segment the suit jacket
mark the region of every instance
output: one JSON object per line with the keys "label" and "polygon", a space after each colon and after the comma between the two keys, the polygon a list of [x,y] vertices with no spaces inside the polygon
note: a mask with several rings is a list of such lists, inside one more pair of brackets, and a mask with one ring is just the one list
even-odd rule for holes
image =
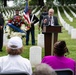
{"label": "suit jacket", "polygon": [[0,12],[0,26],[4,26],[4,19],[2,14]]}
{"label": "suit jacket", "polygon": [[48,12],[42,12],[40,16],[39,25],[41,25],[41,23],[44,17],[48,15]]}
{"label": "suit jacket", "polygon": [[31,27],[34,27],[34,24],[38,22],[39,20],[34,14],[30,14],[30,20],[32,20],[32,24]]}
{"label": "suit jacket", "polygon": [[[57,17],[56,16],[52,16],[50,20],[49,16],[45,16],[43,20],[44,22],[44,19],[47,19],[47,22],[45,24],[43,21],[42,25],[45,26],[59,26]],[[50,23],[50,21],[51,21],[51,22]]]}

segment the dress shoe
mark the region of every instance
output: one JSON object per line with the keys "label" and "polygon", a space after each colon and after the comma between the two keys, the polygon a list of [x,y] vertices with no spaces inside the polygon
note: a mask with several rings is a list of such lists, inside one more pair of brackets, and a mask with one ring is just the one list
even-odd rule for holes
{"label": "dress shoe", "polygon": [[31,45],[36,45],[34,43]]}
{"label": "dress shoe", "polygon": [[29,45],[27,42],[26,45]]}
{"label": "dress shoe", "polygon": [[1,50],[0,50],[1,53],[3,51]]}

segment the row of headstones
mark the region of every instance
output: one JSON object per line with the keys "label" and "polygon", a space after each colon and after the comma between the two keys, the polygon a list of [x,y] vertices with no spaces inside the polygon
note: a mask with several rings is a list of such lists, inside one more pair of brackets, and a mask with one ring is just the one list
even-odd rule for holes
{"label": "row of headstones", "polygon": [[40,10],[38,10],[35,14],[37,17],[39,15],[42,9],[41,7]]}
{"label": "row of headstones", "polygon": [[[5,11],[5,13],[4,12],[2,13],[5,20],[8,20],[9,18],[12,18],[14,14],[15,15],[15,10],[7,10],[7,11]],[[22,14],[22,11],[20,11],[20,14]],[[7,12],[8,11],[8,12]]]}
{"label": "row of headstones", "polygon": [[9,20],[7,19],[10,18],[14,15],[14,11],[13,11],[9,13],[8,14],[9,10],[8,12],[6,10],[4,14],[4,12],[2,13],[5,20]]}
{"label": "row of headstones", "polygon": [[[8,10],[4,9],[6,11],[2,13],[5,20],[9,20],[7,19],[12,18],[13,15],[15,15],[15,9],[10,9],[12,10],[6,9]],[[22,16],[24,11],[24,9],[20,10],[19,14]],[[33,14],[35,12],[37,8],[33,10]],[[36,15],[40,14],[38,13],[40,12],[36,13]]]}
{"label": "row of headstones", "polygon": [[65,16],[70,20],[68,21],[73,22],[73,18],[68,14],[64,8],[64,7],[61,8],[63,9]]}
{"label": "row of headstones", "polygon": [[66,6],[70,11],[75,18],[76,18],[76,16],[75,12],[74,12],[67,6]]}
{"label": "row of headstones", "polygon": [[73,5],[72,7],[75,11],[76,9]]}
{"label": "row of headstones", "polygon": [[65,22],[61,15],[59,9],[57,8],[59,19],[62,25],[62,26],[69,32],[67,33],[71,35],[71,39],[76,39],[76,28],[75,28],[69,24],[67,22],[66,24],[66,20]]}
{"label": "row of headstones", "polygon": [[[15,11],[13,10],[5,10],[5,14],[3,11],[3,15],[5,19],[6,20],[11,17],[15,14]],[[64,9],[63,7],[62,7],[66,16],[67,16],[70,21],[73,21],[73,18],[70,17]],[[19,12],[21,13],[20,14],[22,15],[23,10]],[[41,12],[40,11],[35,14],[37,15]],[[35,10],[32,12],[35,12],[36,8]],[[73,11],[72,13],[74,14]]]}
{"label": "row of headstones", "polygon": [[67,6],[72,6],[73,9],[76,10],[76,4],[71,4]]}
{"label": "row of headstones", "polygon": [[[25,7],[23,6],[18,6],[16,7],[4,7],[0,8],[5,19],[6,20],[8,20],[8,18],[12,18],[13,15],[15,15],[15,11],[16,9],[21,10]],[[21,12],[20,13],[21,15]]]}

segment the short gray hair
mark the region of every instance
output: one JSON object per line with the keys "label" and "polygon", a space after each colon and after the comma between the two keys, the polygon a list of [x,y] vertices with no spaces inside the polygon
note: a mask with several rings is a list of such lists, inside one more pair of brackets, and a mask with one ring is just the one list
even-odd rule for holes
{"label": "short gray hair", "polygon": [[55,71],[53,70],[55,69],[51,69],[53,68],[48,65],[44,63],[40,63],[42,64],[37,64],[39,65],[35,66],[33,73],[33,75],[57,75]]}

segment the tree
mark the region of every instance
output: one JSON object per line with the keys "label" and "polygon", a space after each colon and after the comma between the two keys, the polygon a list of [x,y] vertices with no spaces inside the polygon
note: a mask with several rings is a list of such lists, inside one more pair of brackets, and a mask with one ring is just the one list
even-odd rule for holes
{"label": "tree", "polygon": [[44,0],[38,0],[38,3],[41,7],[44,6]]}
{"label": "tree", "polygon": [[43,5],[44,7],[44,0],[29,0],[29,4],[32,5],[37,5],[42,7]]}
{"label": "tree", "polygon": [[14,0],[14,4],[17,6],[21,6],[19,5],[25,4],[26,0]]}
{"label": "tree", "polygon": [[76,0],[68,0],[70,1],[66,0],[58,0],[61,5],[67,4],[65,5],[71,4],[75,4],[76,2]]}
{"label": "tree", "polygon": [[2,0],[4,5],[5,8],[7,5],[7,0]]}

